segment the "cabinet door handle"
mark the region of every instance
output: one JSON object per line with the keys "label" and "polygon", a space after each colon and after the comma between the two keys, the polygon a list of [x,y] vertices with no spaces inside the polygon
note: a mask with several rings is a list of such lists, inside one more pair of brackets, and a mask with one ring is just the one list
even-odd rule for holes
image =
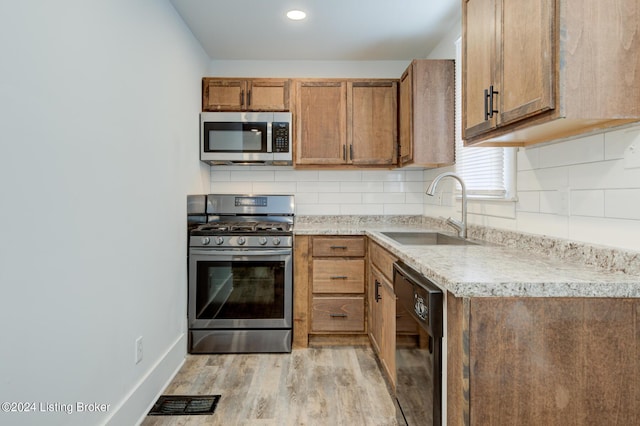
{"label": "cabinet door handle", "polygon": [[493,115],[498,113],[499,111],[494,109],[494,95],[496,95],[500,92],[495,91],[493,85],[491,85],[489,89],[489,118],[493,118]]}
{"label": "cabinet door handle", "polygon": [[484,89],[484,97],[483,95],[484,103],[484,119],[485,121],[489,120],[489,104],[488,106],[489,100],[488,101],[489,97],[488,89]]}
{"label": "cabinet door handle", "polygon": [[240,104],[241,106],[244,105],[244,90],[241,90],[240,95]]}
{"label": "cabinet door handle", "polygon": [[343,280],[348,278],[348,276],[331,276],[330,279],[332,280],[336,280],[340,279]]}
{"label": "cabinet door handle", "polygon": [[381,285],[379,281],[377,280],[375,280],[375,301],[377,302],[382,299],[381,298],[379,291],[379,289]]}
{"label": "cabinet door handle", "polygon": [[250,106],[251,104],[251,91],[250,89],[247,93],[247,106]]}
{"label": "cabinet door handle", "polygon": [[347,144],[343,145],[343,160],[346,161],[346,145]]}
{"label": "cabinet door handle", "polygon": [[332,249],[347,249],[347,246],[337,246],[333,245],[329,247]]}
{"label": "cabinet door handle", "polygon": [[354,158],[354,153],[353,144],[350,144],[349,152],[350,154],[350,159],[353,160]]}
{"label": "cabinet door handle", "polygon": [[332,313],[331,312],[330,317],[335,318],[343,318],[347,317],[347,314],[341,313],[336,314]]}

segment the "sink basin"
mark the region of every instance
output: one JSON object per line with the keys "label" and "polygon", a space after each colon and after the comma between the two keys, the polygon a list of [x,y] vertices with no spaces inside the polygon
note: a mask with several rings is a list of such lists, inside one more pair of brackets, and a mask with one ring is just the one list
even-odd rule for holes
{"label": "sink basin", "polygon": [[436,232],[382,232],[382,234],[403,245],[478,245],[479,243],[457,237]]}

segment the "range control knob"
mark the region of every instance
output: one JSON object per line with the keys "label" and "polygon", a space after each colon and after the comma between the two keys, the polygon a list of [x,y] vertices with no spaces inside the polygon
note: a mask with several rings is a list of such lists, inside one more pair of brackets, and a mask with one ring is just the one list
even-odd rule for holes
{"label": "range control knob", "polygon": [[281,241],[279,237],[274,237],[272,241],[273,245],[280,245]]}
{"label": "range control knob", "polygon": [[258,239],[258,243],[261,245],[266,245],[267,241],[267,238],[265,237],[261,237]]}
{"label": "range control knob", "polygon": [[238,244],[240,245],[244,245],[246,241],[244,237],[239,237],[237,240]]}
{"label": "range control knob", "polygon": [[219,236],[215,240],[216,245],[222,245],[224,242],[224,238]]}
{"label": "range control knob", "polygon": [[208,237],[203,237],[201,240],[202,245],[208,245],[210,242],[210,238]]}

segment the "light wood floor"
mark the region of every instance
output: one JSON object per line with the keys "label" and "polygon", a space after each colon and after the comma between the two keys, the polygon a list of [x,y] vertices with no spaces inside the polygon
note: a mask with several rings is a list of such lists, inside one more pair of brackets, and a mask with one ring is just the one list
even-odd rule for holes
{"label": "light wood floor", "polygon": [[163,394],[188,395],[220,394],[221,398],[214,415],[192,416],[147,416],[142,426],[173,425],[341,425],[349,426],[368,425],[405,425],[396,419],[396,409],[371,348],[364,346],[320,347],[304,349],[294,349],[291,354],[188,355],[183,367]]}

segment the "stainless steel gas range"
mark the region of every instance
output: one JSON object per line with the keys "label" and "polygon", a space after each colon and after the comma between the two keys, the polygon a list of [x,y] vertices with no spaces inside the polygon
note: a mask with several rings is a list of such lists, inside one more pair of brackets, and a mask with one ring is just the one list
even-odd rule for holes
{"label": "stainless steel gas range", "polygon": [[[191,228],[189,240],[188,316],[190,353],[227,353],[290,352],[292,336],[292,306],[294,197],[290,195],[244,195],[210,194],[201,198],[202,202],[190,203],[190,214],[194,217],[200,217],[205,222]],[[204,212],[198,212],[194,206],[204,206]]]}

